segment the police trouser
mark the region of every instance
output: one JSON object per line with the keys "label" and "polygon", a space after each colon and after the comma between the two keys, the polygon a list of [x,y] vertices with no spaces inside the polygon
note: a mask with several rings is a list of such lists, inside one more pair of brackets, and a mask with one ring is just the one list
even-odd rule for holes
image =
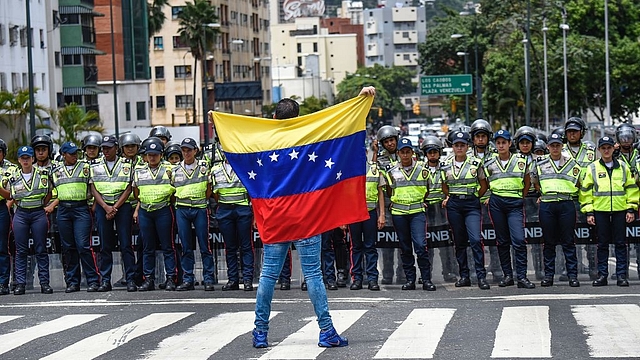
{"label": "police trouser", "polygon": [[[130,203],[124,203],[117,211],[115,217],[109,220],[107,219],[105,210],[100,206],[96,206],[96,217],[98,224],[98,232],[100,237],[101,245],[99,260],[99,269],[102,283],[111,283],[111,277],[113,266],[113,257],[112,253],[115,249],[117,243],[125,266],[125,275],[127,282],[134,281],[135,261],[131,240],[131,232],[133,211]],[[114,223],[117,229],[117,238],[114,229]]]}
{"label": "police trouser", "polygon": [[470,274],[468,265],[466,249],[471,246],[477,279],[486,279],[486,271],[484,265],[484,251],[481,236],[481,213],[480,202],[478,198],[472,195],[466,195],[462,196],[454,195],[450,195],[446,208],[448,221],[451,227],[454,243],[455,254],[458,262],[460,276],[468,278]]}
{"label": "police trouser", "polygon": [[16,258],[15,262],[16,284],[26,284],[27,257],[29,253],[29,234],[33,240],[34,249],[38,267],[38,275],[40,284],[48,284],[50,280],[49,265],[49,256],[47,252],[47,242],[48,220],[43,208],[31,209],[18,208],[14,216],[13,223],[13,228],[16,246]]}
{"label": "police trouser", "polygon": [[192,224],[195,229],[195,233],[200,251],[203,267],[203,281],[206,283],[213,283],[215,278],[214,273],[215,265],[211,248],[209,244],[209,217],[207,208],[197,208],[176,206],[176,222],[180,240],[182,244],[181,248],[182,254],[181,258],[182,268],[184,272],[182,280],[178,274],[179,279],[193,284],[195,281],[194,271],[195,261],[194,252],[196,243],[193,239]]}
{"label": "police trouser", "polygon": [[336,268],[341,272],[345,271],[347,267],[346,260],[346,247],[344,243],[344,230],[337,228],[322,234],[322,249],[321,253],[322,263],[322,269],[325,283],[328,283],[336,281],[336,276],[335,272]]}
{"label": "police trouser", "polygon": [[176,258],[175,254],[173,229],[174,219],[172,209],[169,205],[154,211],[148,211],[141,208],[139,212],[140,231],[144,234],[143,241],[143,271],[145,279],[155,279],[156,255],[156,244],[159,242],[163,255],[165,271],[167,278],[172,278],[175,282],[176,270]]}
{"label": "police trouser", "polygon": [[555,273],[556,249],[557,245],[561,245],[564,255],[567,271],[567,275],[571,278],[577,278],[578,272],[578,265],[575,242],[574,240],[575,236],[574,232],[576,220],[575,203],[569,199],[564,201],[541,202],[539,212],[540,225],[543,229],[545,277],[553,279]]}
{"label": "police trouser", "polygon": [[[393,282],[394,272],[397,279],[398,283],[404,283],[406,279],[402,266],[400,251],[394,248],[384,248],[380,249],[382,260],[382,278],[384,283],[389,283]],[[385,206],[385,226],[392,226],[392,217],[390,212],[388,206]],[[390,204],[390,199],[386,192],[384,193],[385,204]],[[394,270],[394,264],[398,264],[397,265]]]}
{"label": "police trouser", "polygon": [[252,236],[252,226],[253,216],[251,208],[247,205],[240,205],[219,203],[216,215],[220,231],[224,239],[228,280],[236,282],[239,280],[238,250],[241,254],[242,266],[242,277],[243,281],[253,281],[254,271],[254,256]]}
{"label": "police trouser", "polygon": [[365,270],[364,272],[367,276],[367,281],[378,281],[379,274],[377,266],[378,258],[378,253],[375,245],[377,233],[377,223],[378,217],[376,208],[369,211],[369,219],[350,225],[349,229],[351,237],[351,246],[350,250],[351,258],[351,275],[354,280],[363,280],[363,267]]}
{"label": "police trouser", "polygon": [[489,201],[489,211],[496,235],[500,260],[504,276],[513,276],[513,271],[511,261],[511,246],[513,246],[515,256],[516,274],[518,280],[526,278],[527,270],[527,249],[524,237],[523,198],[512,198],[504,197],[492,194]]}
{"label": "police trouser", "polygon": [[0,203],[0,285],[9,286],[11,264],[11,260],[9,252],[9,238],[11,217],[8,209],[6,205],[6,200],[1,200]]}
{"label": "police trouser", "polygon": [[418,268],[420,269],[421,277],[423,281],[431,280],[431,265],[429,259],[429,251],[427,247],[426,236],[426,217],[424,211],[419,213],[396,215],[392,215],[395,230],[397,234],[400,246],[403,269],[404,270],[407,282],[416,282],[416,274],[414,252],[416,253]]}
{"label": "police trouser", "polygon": [[625,235],[626,233],[626,211],[606,212],[595,211],[594,215],[595,217],[597,240],[597,257],[598,275],[608,277],[608,266],[609,244],[613,244],[615,249],[616,265],[616,275],[618,279],[622,278],[626,278],[627,272],[627,262],[628,260]]}
{"label": "police trouser", "polygon": [[57,218],[58,228],[65,260],[66,264],[65,279],[67,286],[76,285],[80,285],[81,277],[81,265],[86,277],[87,285],[99,282],[99,276],[95,257],[91,245],[91,241],[92,221],[90,209],[86,203],[70,204],[61,201],[58,207]]}
{"label": "police trouser", "polygon": [[279,278],[280,283],[287,283],[291,281],[292,267],[292,260],[291,247],[289,247],[285,259]]}
{"label": "police trouser", "polygon": [[[539,223],[539,207],[538,203],[539,193],[533,193],[529,192],[528,196],[524,198],[524,213],[525,223]],[[531,244],[529,249],[530,249],[532,257],[533,265],[537,277],[543,273],[544,269],[543,250],[543,246],[540,244]]]}
{"label": "police trouser", "polygon": [[[435,203],[430,203],[426,209],[427,223],[427,229],[438,226],[447,225],[446,215],[441,202],[437,202]],[[452,274],[456,274],[458,272],[456,268],[456,262],[452,246],[443,246],[438,248],[438,252],[440,257],[442,269],[442,275],[445,276]],[[429,257],[433,273],[433,266],[434,248],[429,253]]]}
{"label": "police trouser", "polygon": [[[503,274],[500,263],[498,250],[497,246],[492,245],[490,246],[486,246],[489,256],[488,261],[487,272],[490,272],[494,278],[503,276]],[[492,225],[491,219],[489,213],[489,206],[484,204],[484,197],[481,201],[481,226],[484,227],[484,225]],[[471,253],[469,259],[473,259],[473,254]],[[490,197],[486,198],[489,199]]]}
{"label": "police trouser", "polygon": [[[597,273],[598,269],[596,257],[596,245],[594,243],[583,245],[586,251],[587,261],[587,266],[586,271],[591,274],[595,275]],[[586,215],[580,211],[580,204],[577,199],[573,201],[576,206],[577,223],[586,223]],[[581,246],[577,248],[579,267],[585,263],[582,260],[582,251],[580,251]]]}

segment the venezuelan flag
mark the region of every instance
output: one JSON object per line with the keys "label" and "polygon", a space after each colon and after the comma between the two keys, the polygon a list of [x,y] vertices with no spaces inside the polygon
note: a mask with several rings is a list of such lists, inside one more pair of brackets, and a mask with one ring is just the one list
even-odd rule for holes
{"label": "venezuelan flag", "polygon": [[366,118],[373,100],[373,96],[359,96],[313,114],[284,120],[268,119],[213,112],[213,118],[222,147],[228,160],[250,195],[255,218],[262,241],[266,244],[302,239],[345,225],[369,219],[365,198],[366,153],[364,148],[366,135]]}

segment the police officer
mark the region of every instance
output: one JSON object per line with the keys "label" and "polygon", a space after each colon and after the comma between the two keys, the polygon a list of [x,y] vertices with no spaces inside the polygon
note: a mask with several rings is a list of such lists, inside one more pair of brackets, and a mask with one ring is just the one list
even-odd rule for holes
{"label": "police officer", "polygon": [[79,291],[81,282],[80,269],[81,264],[87,280],[87,292],[96,292],[99,287],[99,278],[97,266],[90,242],[90,238],[92,227],[92,220],[87,198],[89,186],[90,168],[87,162],[78,160],[78,148],[73,142],[65,142],[60,148],[63,158],[63,162],[55,167],[52,173],[52,179],[57,195],[57,199],[53,201],[58,205],[57,220],[65,261],[65,281],[67,285],[65,292],[69,293]]}
{"label": "police officer", "polygon": [[169,162],[170,164],[175,165],[179,164],[183,160],[183,156],[180,143],[174,142],[173,141],[167,143],[165,147],[164,156],[165,160]]}
{"label": "police officer", "polygon": [[609,244],[614,243],[616,262],[616,277],[618,286],[630,286],[627,277],[627,250],[625,242],[626,223],[631,223],[635,218],[635,212],[637,211],[639,194],[637,186],[629,168],[624,162],[617,160],[613,156],[615,142],[611,137],[605,136],[598,141],[598,149],[601,156],[600,160],[590,163],[582,173],[581,186],[579,195],[581,206],[581,211],[587,215],[587,223],[595,227],[598,241],[597,252],[598,278],[593,281],[593,286],[607,286]]}
{"label": "police officer", "polygon": [[176,258],[174,246],[173,225],[173,212],[171,206],[172,199],[175,189],[172,183],[173,177],[171,165],[162,164],[162,156],[164,149],[163,142],[159,139],[153,138],[146,144],[145,153],[148,163],[135,168],[132,185],[134,193],[138,201],[133,217],[134,221],[138,221],[143,235],[143,269],[145,280],[139,288],[140,291],[149,291],[155,289],[156,245],[159,241],[163,255],[166,277],[165,290],[170,291],[176,290]]}
{"label": "police officer", "polygon": [[[564,129],[564,134],[566,141],[563,151],[565,155],[568,155],[575,159],[579,166],[584,169],[595,160],[595,147],[582,141],[586,130],[586,124],[580,117],[571,117],[565,122]],[[594,281],[598,273],[596,263],[596,253],[594,245],[586,245],[586,249],[588,264],[588,271],[591,279]],[[578,223],[584,223],[586,219],[584,213],[578,213]],[[574,200],[578,209],[580,206],[577,198]]]}
{"label": "police officer", "polygon": [[[18,154],[20,168],[12,174],[9,181],[10,198],[14,200],[17,207],[13,220],[13,226],[16,248],[15,272],[16,276],[16,286],[14,290],[14,295],[23,295],[25,291],[27,267],[27,255],[29,251],[29,235],[31,232],[38,266],[38,274],[42,293],[49,294],[54,292],[49,284],[50,280],[49,267],[49,258],[46,246],[46,239],[48,228],[48,222],[44,207],[50,200],[52,196],[49,170],[37,168],[33,165],[34,151],[30,146],[19,147]],[[9,194],[4,193],[2,197],[7,197]]]}
{"label": "police officer", "polygon": [[454,155],[441,165],[441,173],[442,189],[445,196],[443,203],[447,211],[447,215],[454,239],[455,252],[459,267],[460,279],[455,283],[455,287],[467,287],[471,285],[467,256],[467,248],[469,243],[472,251],[479,288],[483,290],[489,290],[490,286],[486,279],[486,270],[484,266],[484,253],[481,235],[481,210],[479,198],[486,192],[488,185],[482,168],[480,159],[467,155],[471,139],[468,133],[462,132],[456,132],[453,136],[453,145]]}
{"label": "police officer", "polygon": [[[442,203],[445,197],[442,190],[440,171],[440,158],[442,154],[442,142],[436,136],[427,136],[421,144],[421,148],[426,159],[425,166],[428,167],[428,195],[426,199],[428,205],[426,210],[427,218],[427,226],[433,226],[446,225],[447,222]],[[438,247],[442,266],[442,273],[443,277],[446,282],[456,282],[457,278],[455,273],[457,272],[452,246]],[[433,252],[430,252],[430,259],[433,267]]]}
{"label": "police officer", "polygon": [[[131,242],[131,227],[133,210],[128,199],[131,189],[131,178],[133,170],[131,161],[117,156],[118,142],[115,136],[106,136],[102,139],[101,148],[104,156],[93,160],[90,164],[90,188],[96,202],[95,212],[101,244],[99,260],[99,267],[101,278],[101,283],[98,289],[99,292],[106,292],[112,290],[111,279],[113,261],[112,252],[118,243],[125,268],[125,277],[127,281],[127,292],[136,292],[137,288],[134,282],[135,266],[135,259]],[[114,224],[117,230],[117,239],[114,230]]]}
{"label": "police officer", "polygon": [[[379,128],[376,135],[376,141],[374,141],[372,146],[373,154],[373,161],[378,164],[378,169],[385,175],[386,171],[397,164],[398,160],[397,147],[399,139],[399,132],[392,126],[386,125]],[[383,248],[381,251],[383,263],[381,284],[389,284],[393,283],[394,268],[394,259],[396,253],[396,249],[390,248]],[[396,271],[397,283],[403,283],[406,281],[403,270],[400,265],[402,261],[399,255],[396,260],[398,264]],[[384,197],[385,204],[390,204],[389,194],[385,192]],[[391,220],[391,214],[388,209],[385,209],[385,218]]]}
{"label": "police officer", "polygon": [[[3,196],[0,190],[0,295],[6,295],[10,293],[10,289],[9,285],[11,265],[11,258],[9,252],[9,237],[11,218],[7,205],[7,199],[10,194],[6,191]],[[12,173],[17,170],[17,166],[6,159],[7,149],[7,145],[5,141],[0,138],[0,181],[3,189],[6,187]]]}
{"label": "police officer", "polygon": [[[477,119],[472,123],[469,131],[473,147],[468,151],[468,155],[471,155],[480,160],[480,166],[487,160],[495,156],[496,152],[494,147],[491,143],[493,136],[493,131],[491,126],[485,119]],[[503,276],[499,262],[499,254],[496,246],[488,246],[489,254],[489,262],[488,271],[492,273],[494,282],[500,281]],[[481,223],[490,222],[488,207],[488,200],[491,194],[489,189],[480,199],[481,205]]]}
{"label": "police officer", "polygon": [[220,231],[224,239],[227,265],[228,283],[222,286],[222,291],[239,290],[239,267],[237,254],[239,249],[241,253],[244,291],[253,291],[254,256],[252,238],[252,229],[253,215],[250,205],[250,200],[246,189],[228,162],[226,160],[219,163],[212,168],[212,182],[214,197],[219,205],[216,214]]}
{"label": "police officer", "polygon": [[209,243],[208,199],[212,193],[209,168],[206,160],[196,161],[195,156],[198,150],[196,141],[191,138],[186,138],[180,143],[181,155],[184,159],[173,170],[173,183],[176,190],[175,196],[176,200],[176,218],[179,237],[182,244],[182,267],[184,271],[183,282],[175,290],[180,291],[193,290],[195,281],[194,272],[195,261],[194,256],[195,245],[192,234],[192,224],[195,229],[197,241],[202,259],[204,286],[204,291],[214,291],[214,277],[215,265],[211,247]]}
{"label": "police officer", "polygon": [[511,261],[511,247],[514,247],[517,282],[517,287],[531,289],[536,287],[527,277],[527,250],[523,229],[524,218],[523,211],[524,203],[523,199],[526,195],[530,187],[529,163],[526,158],[520,154],[510,154],[510,148],[512,144],[510,133],[506,130],[498,130],[494,136],[498,153],[497,156],[485,161],[483,168],[492,194],[489,200],[489,211],[496,235],[501,266],[504,276],[498,286],[502,287],[514,285],[513,271]]}
{"label": "police officer", "polygon": [[541,283],[541,287],[548,287],[553,285],[555,272],[556,246],[561,245],[565,258],[570,287],[579,287],[578,274],[578,263],[574,238],[574,229],[576,221],[576,210],[573,200],[577,193],[581,168],[574,159],[562,154],[562,137],[558,134],[551,134],[548,139],[549,156],[537,158],[531,174],[531,179],[536,189],[540,193],[539,220],[543,231],[544,245],[544,256],[545,274]]}
{"label": "police officer", "polygon": [[152,128],[151,132],[150,130],[149,138],[156,137],[162,140],[163,144],[164,145],[165,145],[170,141],[171,141],[172,136],[169,130],[169,129],[164,126],[159,125]]}
{"label": "police officer", "polygon": [[84,137],[81,143],[84,154],[84,159],[89,162],[92,160],[97,159],[100,155],[100,148],[102,141],[102,137],[99,135],[91,134]]}
{"label": "police officer", "polygon": [[53,142],[50,136],[46,135],[35,135],[31,140],[31,147],[34,149],[35,159],[36,160],[34,166],[46,169],[50,172],[53,166]]}
{"label": "police officer", "polygon": [[427,182],[428,170],[423,167],[422,163],[413,160],[414,152],[410,139],[403,138],[399,141],[398,150],[400,161],[385,173],[391,202],[390,206],[394,227],[399,239],[403,267],[407,281],[402,287],[402,290],[415,290],[416,274],[414,252],[416,253],[418,266],[421,274],[423,290],[435,291],[436,287],[431,280],[431,267],[426,240],[426,221],[424,201],[428,193],[428,186]]}
{"label": "police officer", "polygon": [[368,290],[379,291],[378,278],[379,275],[377,267],[378,259],[378,253],[375,245],[377,236],[377,230],[383,228],[385,224],[385,212],[383,188],[386,184],[384,177],[378,168],[376,162],[367,162],[365,193],[367,205],[369,213],[369,219],[361,222],[349,225],[349,229],[351,236],[351,269],[352,283],[350,287],[351,290],[358,290],[362,289],[363,277],[363,263],[366,267],[364,272],[367,276]]}

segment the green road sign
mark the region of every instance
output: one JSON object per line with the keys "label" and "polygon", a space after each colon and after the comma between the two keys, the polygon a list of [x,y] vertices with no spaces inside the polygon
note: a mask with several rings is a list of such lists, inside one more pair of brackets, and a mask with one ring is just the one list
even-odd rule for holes
{"label": "green road sign", "polygon": [[426,76],[421,76],[420,80],[421,86],[421,95],[425,96],[428,95],[468,95],[473,93],[472,76],[468,74],[464,75],[448,75]]}

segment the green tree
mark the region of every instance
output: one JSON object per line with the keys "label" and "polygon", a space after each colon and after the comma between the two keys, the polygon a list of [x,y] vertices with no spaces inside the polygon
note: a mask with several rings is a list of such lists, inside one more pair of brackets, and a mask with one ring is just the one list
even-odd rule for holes
{"label": "green tree", "polygon": [[328,99],[324,98],[319,99],[314,96],[309,96],[300,103],[300,116],[310,114],[318,111],[328,107]]}
{"label": "green tree", "polygon": [[203,56],[208,50],[212,48],[214,40],[220,31],[216,28],[209,27],[208,24],[216,23],[218,20],[215,7],[207,0],[194,0],[194,2],[186,2],[181,12],[178,16],[180,28],[177,30],[182,41],[189,46],[191,53],[194,58],[194,65],[192,70],[194,82],[193,87],[193,109],[194,113],[193,118],[196,122],[196,85],[198,62],[203,60]]}
{"label": "green tree", "polygon": [[159,32],[163,26],[166,19],[166,17],[163,10],[164,6],[169,5],[169,0],[153,0],[147,3],[148,5],[148,23],[149,37],[151,37]]}
{"label": "green tree", "polygon": [[79,135],[84,132],[97,132],[102,134],[106,130],[102,127],[99,115],[96,111],[92,110],[85,112],[83,108],[74,103],[71,103],[60,109],[51,113],[51,120],[54,125],[53,127],[45,126],[41,127],[59,131],[59,136],[53,139],[54,143],[59,145],[68,141],[80,144],[81,139]]}
{"label": "green tree", "polygon": [[[30,110],[29,94],[29,90],[20,90],[14,93],[4,91],[0,91],[0,122],[12,132],[19,131],[17,132],[24,131],[26,126],[26,119],[28,118]],[[40,120],[47,109],[39,104],[35,104],[36,116]],[[36,94],[39,89],[35,89]]]}

